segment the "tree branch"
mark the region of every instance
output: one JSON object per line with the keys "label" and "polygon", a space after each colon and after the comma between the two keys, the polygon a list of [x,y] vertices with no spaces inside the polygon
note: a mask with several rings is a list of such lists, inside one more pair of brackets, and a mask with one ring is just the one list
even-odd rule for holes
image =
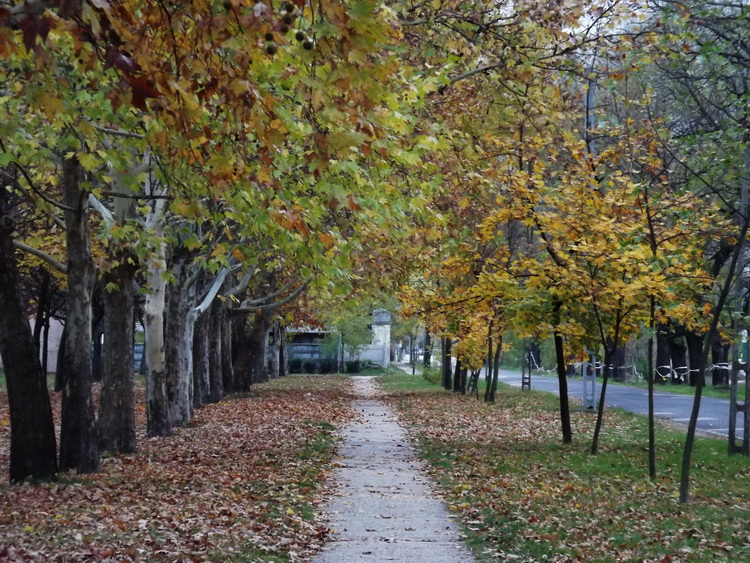
{"label": "tree branch", "polygon": [[[253,308],[256,305],[263,305],[268,301],[274,299],[279,296],[285,293],[288,289],[294,285],[295,281],[291,281],[286,284],[280,289],[261,298],[253,300],[249,299],[244,300],[240,306],[240,309],[246,308],[249,309]],[[303,286],[308,285],[312,279],[308,278],[304,283],[303,281]]]}
{"label": "tree branch", "polygon": [[88,122],[97,130],[101,132],[115,136],[123,137],[127,138],[144,139],[145,137],[144,135],[136,133],[120,130],[107,128],[96,124],[90,121]]}
{"label": "tree branch", "polygon": [[67,269],[66,265],[60,262],[48,254],[42,251],[17,240],[13,240],[14,247],[27,253],[38,257],[46,262],[57,270],[67,275]]}
{"label": "tree branch", "polygon": [[210,306],[231,270],[223,268],[214,280],[210,289],[200,304],[193,309],[194,314],[198,316],[204,313],[208,308]]}
{"label": "tree branch", "polygon": [[246,307],[244,305],[234,310],[235,311],[262,311],[273,310],[282,306],[294,300],[307,288],[311,280],[312,279],[308,279],[286,298],[276,302],[263,305]]}

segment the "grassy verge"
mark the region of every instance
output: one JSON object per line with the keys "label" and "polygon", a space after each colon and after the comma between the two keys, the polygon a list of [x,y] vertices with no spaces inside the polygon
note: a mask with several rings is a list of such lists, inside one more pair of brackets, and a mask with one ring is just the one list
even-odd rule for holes
{"label": "grassy verge", "polygon": [[394,376],[403,375],[404,373],[401,369],[396,367],[392,365],[386,368],[381,367],[376,365],[369,365],[361,370],[359,373],[351,375],[358,376]]}
{"label": "grassy verge", "polygon": [[658,478],[652,482],[647,477],[647,430],[644,418],[615,410],[607,411],[599,456],[591,456],[588,452],[595,419],[589,412],[573,412],[574,444],[560,444],[556,397],[542,393],[525,393],[507,386],[500,389],[495,406],[440,390],[437,386],[409,388],[407,379],[389,376],[382,381],[392,403],[412,430],[450,506],[462,520],[470,545],[481,560],[691,561],[750,560],[750,534],[746,528],[750,517],[750,461],[742,457],[726,457],[726,441],[699,438],[694,455],[693,501],[685,506],[677,502],[677,484],[684,434],[658,428]]}
{"label": "grassy verge", "polygon": [[[320,546],[327,528],[314,520],[315,507],[321,500],[323,482],[334,452],[335,428],[350,417],[347,378],[323,376],[291,376],[255,387],[248,396],[234,397],[199,409],[194,420],[167,438],[146,438],[143,389],[139,388],[138,424],[139,454],[104,458],[100,474],[83,476],[63,475],[56,483],[16,486],[0,484],[0,560],[30,560],[297,561],[305,559]],[[0,426],[0,471],[7,476],[8,431]],[[7,410],[7,396],[0,392],[0,419]]]}

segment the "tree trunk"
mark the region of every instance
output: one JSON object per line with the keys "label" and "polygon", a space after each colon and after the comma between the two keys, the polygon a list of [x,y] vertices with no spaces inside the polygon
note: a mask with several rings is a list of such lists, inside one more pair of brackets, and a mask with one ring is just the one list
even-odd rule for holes
{"label": "tree trunk", "polygon": [[474,394],[479,401],[478,384],[479,378],[481,373],[481,369],[477,370],[472,370],[471,376],[467,386],[466,394]]}
{"label": "tree trunk", "polygon": [[[572,433],[569,404],[566,372],[567,364],[564,352],[563,335],[556,329],[554,333],[554,341],[556,357],[559,388],[560,414],[561,427],[563,438],[563,443],[572,443]],[[560,321],[560,315],[561,303],[555,301],[554,306],[554,313],[556,326]]]}
{"label": "tree trunk", "polygon": [[619,338],[621,318],[621,311],[618,311],[617,317],[617,321],[614,328],[614,335],[613,339],[608,338],[604,339],[604,375],[599,400],[597,418],[593,440],[592,441],[591,454],[595,456],[598,452],[599,438],[603,422],[603,418],[608,382],[611,375],[612,366],[614,362],[613,358],[620,346]]}
{"label": "tree trunk", "polygon": [[155,244],[152,250],[153,254],[147,262],[147,281],[149,290],[146,294],[144,305],[144,329],[145,343],[144,348],[147,383],[147,432],[149,436],[169,436],[172,432],[167,392],[166,349],[165,338],[166,316],[166,256],[164,200],[157,200],[146,220],[146,226],[153,234]]}
{"label": "tree trunk", "polygon": [[620,346],[613,352],[612,359],[612,369],[610,375],[614,380],[620,382],[625,381],[625,369],[626,351],[624,346]]}
{"label": "tree trunk", "polygon": [[207,313],[199,316],[194,324],[192,352],[193,380],[193,403],[194,410],[209,402],[210,388],[210,342],[209,338],[210,320],[210,314]]}
{"label": "tree trunk", "polygon": [[671,356],[669,336],[669,330],[667,325],[659,324],[656,330],[656,352],[655,383],[665,383],[670,380],[671,374]]}
{"label": "tree trunk", "polygon": [[134,269],[123,255],[119,261],[119,265],[106,274],[105,279],[108,283],[115,283],[119,287],[113,291],[103,290],[104,310],[104,342],[103,375],[99,416],[99,426],[100,444],[103,451],[111,451],[123,453],[131,453],[136,451],[134,388],[134,359],[133,352],[134,330],[134,296],[133,281]]}
{"label": "tree trunk", "polygon": [[672,365],[672,384],[682,383],[686,383],[688,371],[687,362],[687,347],[678,342],[673,337],[670,341],[670,353]]}
{"label": "tree trunk", "polygon": [[532,362],[530,369],[536,369],[541,366],[541,352],[538,344],[536,341],[532,341],[529,345],[529,352]]}
{"label": "tree trunk", "polygon": [[647,374],[648,390],[648,432],[649,442],[648,447],[649,469],[649,476],[653,481],[656,477],[657,472],[656,465],[656,459],[654,407],[654,335],[656,298],[652,295],[650,299],[649,322],[648,357],[648,370]]}
{"label": "tree trunk", "polygon": [[691,386],[695,386],[696,384],[702,350],[703,338],[700,334],[688,331],[685,336],[686,336],[687,349],[689,365],[688,378],[688,382]]}
{"label": "tree trunk", "polygon": [[207,313],[209,320],[209,390],[207,402],[213,403],[221,401],[224,395],[222,367],[222,347],[223,343],[222,334],[222,326],[226,321],[225,309],[223,303],[219,300],[215,300]]}
{"label": "tree trunk", "polygon": [[231,393],[235,391],[235,379],[233,367],[233,330],[234,324],[230,314],[230,311],[224,303],[221,303],[222,311],[221,336],[222,340],[221,353],[221,367],[222,375],[223,393]]}
{"label": "tree trunk", "polygon": [[443,345],[442,347],[443,351],[442,374],[442,383],[445,390],[452,390],[452,354],[451,356],[452,348],[452,341],[450,337],[443,337]]}
{"label": "tree trunk", "polygon": [[604,369],[604,373],[599,402],[598,407],[597,417],[591,449],[591,454],[595,456],[598,452],[599,439],[603,421],[604,407],[606,392],[611,370],[612,357],[614,354],[614,350],[612,346],[605,346]]}
{"label": "tree trunk", "polygon": [[248,319],[243,312],[238,318],[233,319],[234,324],[233,329],[232,354],[234,357],[233,363],[234,383],[236,391],[248,391],[252,383],[252,370],[250,364],[251,355],[249,350],[251,343],[249,333],[247,326]]}
{"label": "tree trunk", "polygon": [[67,363],[65,359],[65,347],[67,328],[67,323],[63,327],[56,360],[56,368],[54,384],[54,391],[58,393],[62,392],[66,378],[67,380],[66,369]]}
{"label": "tree trunk", "polygon": [[23,305],[12,237],[15,226],[0,193],[0,312],[0,355],[3,361],[6,380],[10,417],[10,454],[9,477],[11,482],[18,482],[28,478],[43,479],[53,477],[57,470],[55,433],[49,395],[31,330]]}
{"label": "tree trunk", "polygon": [[246,333],[246,339],[235,367],[235,372],[240,391],[248,391],[252,384],[267,381],[268,377],[267,368],[267,354],[268,332],[270,324],[270,313],[263,311],[256,313],[250,331]]}
{"label": "tree trunk", "polygon": [[491,378],[492,370],[493,348],[493,343],[492,339],[493,335],[492,325],[492,321],[489,322],[488,329],[487,343],[488,345],[486,363],[485,390],[484,397],[484,402],[489,402],[489,399],[491,391]]}
{"label": "tree trunk", "polygon": [[280,328],[280,339],[279,362],[279,376],[282,377],[286,376],[288,373],[288,349],[287,334],[286,327],[282,325]]}
{"label": "tree trunk", "polygon": [[104,330],[103,323],[92,324],[92,381],[97,382],[102,382],[102,361],[103,357],[102,346],[102,337]]}
{"label": "tree trunk", "polygon": [[[147,374],[147,432],[149,436],[169,436],[172,432],[172,426],[169,414],[169,403],[167,393],[165,335],[164,337],[166,302],[165,260],[166,246],[162,241],[155,249],[155,258],[149,263],[147,276],[149,291],[146,295],[144,307],[144,320],[145,342],[144,351]],[[158,219],[154,228],[156,237],[163,235],[163,221]]]}
{"label": "tree trunk", "polygon": [[50,275],[44,268],[38,268],[41,279],[37,300],[35,323],[33,331],[33,339],[39,353],[42,351],[42,333],[47,317],[47,312],[49,305],[49,297]]}
{"label": "tree trunk", "polygon": [[461,386],[461,378],[462,366],[460,356],[457,360],[453,377],[453,392],[461,392],[462,387]]}
{"label": "tree trunk", "polygon": [[429,330],[425,330],[425,339],[423,359],[423,364],[424,368],[429,368],[431,365],[432,341],[431,336]]}
{"label": "tree trunk", "polygon": [[[249,321],[249,314],[241,311],[230,316],[231,332],[232,343],[231,348],[231,356],[232,364],[234,365],[240,360],[241,352],[247,344],[247,328]],[[237,377],[236,372],[234,377]]]}
{"label": "tree trunk", "polygon": [[275,379],[280,377],[280,364],[281,342],[281,324],[279,319],[276,319],[273,323],[271,328],[272,340],[270,349],[269,364],[268,370],[270,379]]}
{"label": "tree trunk", "polygon": [[186,262],[181,259],[176,261],[172,268],[175,284],[168,286],[167,314],[165,344],[166,354],[166,376],[170,418],[173,427],[185,425],[191,420],[193,412],[193,381],[192,358],[193,334],[195,318],[190,312],[192,300],[185,287],[187,280]]}
{"label": "tree trunk", "polygon": [[499,374],[499,370],[502,348],[502,337],[500,337],[496,346],[494,353],[492,375],[491,381],[489,384],[490,391],[489,398],[489,402],[494,403],[496,398],[496,392],[498,384]]}
{"label": "tree trunk", "polygon": [[268,345],[268,333],[270,325],[270,313],[266,311],[261,311],[255,315],[254,321],[249,335],[248,358],[249,376],[251,383],[258,383],[268,381],[267,357]]}
{"label": "tree trunk", "polygon": [[[712,361],[713,365],[712,374],[712,386],[729,386],[729,354],[730,346],[719,339],[712,343]],[[691,375],[693,375],[692,368],[691,363]]]}
{"label": "tree trunk", "polygon": [[49,330],[50,326],[49,317],[46,317],[44,327],[42,338],[42,351],[41,355],[42,371],[45,377],[45,382],[48,372],[48,365],[49,343]]}
{"label": "tree trunk", "polygon": [[86,195],[80,184],[81,166],[75,158],[65,159],[63,167],[62,189],[65,204],[71,209],[65,211],[68,283],[65,356],[67,377],[63,387],[60,444],[60,470],[74,469],[79,473],[98,472],[100,452],[92,395],[92,375],[91,352],[92,330],[91,324],[92,308],[92,296],[95,274],[94,266],[90,251],[87,227],[87,211]]}

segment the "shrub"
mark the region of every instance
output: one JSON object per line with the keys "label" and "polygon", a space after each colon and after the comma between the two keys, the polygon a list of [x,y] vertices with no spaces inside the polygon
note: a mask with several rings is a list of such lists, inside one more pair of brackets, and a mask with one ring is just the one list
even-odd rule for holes
{"label": "shrub", "polygon": [[289,373],[293,374],[297,373],[301,373],[302,369],[302,359],[298,358],[293,358],[289,360]]}
{"label": "shrub", "polygon": [[428,367],[423,370],[423,377],[428,381],[435,384],[438,384],[442,382],[442,374],[441,370],[433,367]]}
{"label": "shrub", "polygon": [[336,372],[337,365],[336,361],[328,358],[324,358],[319,361],[319,368],[321,374],[328,374]]}
{"label": "shrub", "polygon": [[314,361],[310,360],[305,360],[302,364],[302,373],[305,373],[310,374],[315,373],[315,370],[316,366]]}
{"label": "shrub", "polygon": [[361,370],[360,361],[358,360],[350,360],[346,362],[346,373],[359,373]]}

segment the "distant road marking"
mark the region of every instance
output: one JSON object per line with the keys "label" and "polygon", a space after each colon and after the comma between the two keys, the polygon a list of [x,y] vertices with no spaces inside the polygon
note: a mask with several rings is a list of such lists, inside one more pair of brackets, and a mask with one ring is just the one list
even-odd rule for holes
{"label": "distant road marking", "polygon": [[[717,418],[713,417],[699,417],[698,416],[697,421],[706,421],[717,420]],[[691,418],[687,417],[689,418],[676,418],[672,419],[673,421],[678,422],[689,422]]]}
{"label": "distant road marking", "polygon": [[671,416],[675,414],[674,412],[654,412],[654,416]]}

